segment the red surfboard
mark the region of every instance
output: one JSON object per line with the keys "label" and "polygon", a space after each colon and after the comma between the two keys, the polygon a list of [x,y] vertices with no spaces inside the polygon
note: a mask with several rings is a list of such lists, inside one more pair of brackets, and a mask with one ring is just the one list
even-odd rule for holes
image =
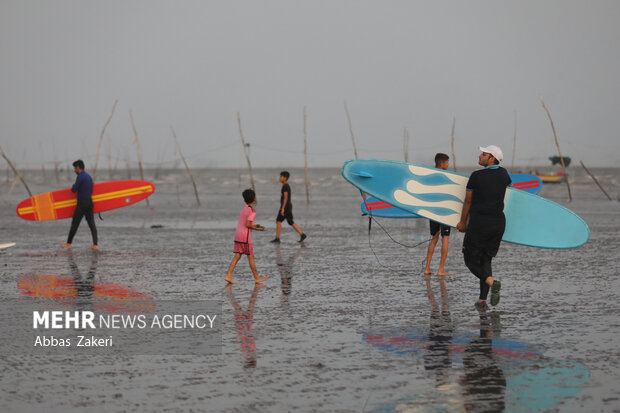
{"label": "red surfboard", "polygon": [[[102,212],[119,208],[134,204],[154,194],[155,188],[152,183],[140,180],[125,180],[98,183],[94,183],[92,197],[94,208],[94,213]],[[71,218],[77,204],[77,195],[69,189],[64,189],[33,196],[19,203],[16,209],[17,215],[23,219],[33,221],[47,221]]]}

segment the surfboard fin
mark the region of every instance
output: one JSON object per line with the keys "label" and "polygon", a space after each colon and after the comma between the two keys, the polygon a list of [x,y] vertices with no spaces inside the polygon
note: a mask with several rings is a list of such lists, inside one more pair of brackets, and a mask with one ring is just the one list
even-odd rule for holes
{"label": "surfboard fin", "polygon": [[356,172],[351,172],[351,174],[364,178],[372,178],[373,176],[373,175],[367,172],[362,171],[358,171]]}

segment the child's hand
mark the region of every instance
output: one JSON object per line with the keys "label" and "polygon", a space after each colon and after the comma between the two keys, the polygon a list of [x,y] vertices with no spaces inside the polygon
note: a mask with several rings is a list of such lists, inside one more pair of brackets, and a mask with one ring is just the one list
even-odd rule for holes
{"label": "child's hand", "polygon": [[260,231],[264,231],[265,229],[264,227],[259,224],[255,224],[256,230]]}

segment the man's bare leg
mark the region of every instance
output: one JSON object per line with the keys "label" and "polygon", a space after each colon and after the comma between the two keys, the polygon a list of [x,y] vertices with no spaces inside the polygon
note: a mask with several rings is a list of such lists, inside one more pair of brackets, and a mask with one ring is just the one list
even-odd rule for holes
{"label": "man's bare leg", "polygon": [[441,255],[440,262],[438,270],[437,275],[443,276],[447,276],[451,274],[446,272],[444,267],[447,259],[447,256],[449,248],[449,236],[442,236],[442,240]]}
{"label": "man's bare leg", "polygon": [[268,279],[268,277],[260,277],[258,273],[253,255],[248,255],[248,257],[249,265],[254,277],[255,283],[260,283]]}
{"label": "man's bare leg", "polygon": [[232,281],[232,274],[237,264],[241,257],[241,253],[235,253],[235,254],[229,266],[229,267],[225,280],[226,281],[230,284],[234,284],[236,283]]}
{"label": "man's bare leg", "polygon": [[432,271],[430,267],[432,258],[436,244],[437,244],[439,236],[439,233],[436,233],[432,238],[428,247],[427,253],[426,266],[425,270],[424,271],[424,275],[432,275]]}
{"label": "man's bare leg", "polygon": [[301,235],[303,232],[300,228],[296,223],[293,223],[292,226],[295,231],[299,234]]}
{"label": "man's bare leg", "polygon": [[282,228],[282,222],[278,221],[276,223],[276,234],[275,238],[278,239],[280,238],[280,236]]}

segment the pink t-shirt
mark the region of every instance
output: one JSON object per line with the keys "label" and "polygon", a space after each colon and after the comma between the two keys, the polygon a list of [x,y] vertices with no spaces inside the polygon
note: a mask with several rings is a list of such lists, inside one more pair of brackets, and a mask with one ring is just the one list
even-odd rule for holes
{"label": "pink t-shirt", "polygon": [[235,242],[247,243],[251,243],[251,229],[246,227],[246,223],[249,219],[253,223],[256,216],[256,211],[251,207],[247,205],[241,211],[236,231],[235,238]]}

